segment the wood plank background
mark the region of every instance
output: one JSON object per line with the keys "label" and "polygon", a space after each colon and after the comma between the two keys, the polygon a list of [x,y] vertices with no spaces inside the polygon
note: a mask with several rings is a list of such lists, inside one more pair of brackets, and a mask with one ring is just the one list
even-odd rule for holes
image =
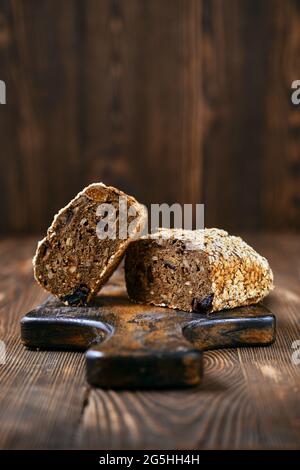
{"label": "wood plank background", "polygon": [[155,202],[206,203],[206,226],[221,226],[228,229],[300,229],[300,109],[292,105],[290,99],[292,81],[300,78],[300,2],[295,0],[63,0],[0,0],[0,79],[5,80],[7,88],[7,104],[0,107],[0,232],[5,233],[44,231],[55,212],[86,184],[101,180],[130,192],[147,204]]}

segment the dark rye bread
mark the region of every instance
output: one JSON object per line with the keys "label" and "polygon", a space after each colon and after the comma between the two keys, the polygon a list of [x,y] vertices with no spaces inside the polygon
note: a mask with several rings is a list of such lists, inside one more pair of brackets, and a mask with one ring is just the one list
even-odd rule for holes
{"label": "dark rye bread", "polygon": [[273,275],[266,259],[261,256],[240,238],[228,235],[226,231],[215,229],[207,229],[194,231],[174,229],[162,229],[156,233],[145,237],[131,243],[127,251],[125,261],[125,270],[127,290],[130,298],[135,302],[146,303],[194,312],[205,313],[256,303],[266,296],[273,287]]}
{"label": "dark rye bread", "polygon": [[[47,236],[39,243],[33,262],[35,279],[44,288],[69,305],[82,305],[88,302],[100,289],[110,276],[120,262],[129,243],[143,228],[146,221],[146,213],[144,207],[133,198],[113,187],[108,187],[101,183],[96,183],[90,185],[82,191],[64,208],[59,211],[47,232]],[[136,213],[128,217],[128,223],[136,222],[135,228],[129,237],[125,239],[99,239],[96,232],[97,224],[101,218],[97,214],[97,207],[102,203],[111,204],[116,208],[116,233],[119,233],[119,196],[127,197],[127,206],[130,211]]]}

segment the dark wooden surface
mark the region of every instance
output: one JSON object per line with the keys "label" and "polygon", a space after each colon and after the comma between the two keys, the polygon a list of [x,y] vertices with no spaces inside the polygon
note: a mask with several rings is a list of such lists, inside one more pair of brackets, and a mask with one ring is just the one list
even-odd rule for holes
{"label": "dark wooden surface", "polygon": [[132,193],[145,203],[202,202],[206,204],[206,226],[220,226],[230,229],[300,229],[300,108],[292,107],[290,99],[292,81],[300,78],[300,9],[298,0],[63,0],[0,0],[0,78],[7,84],[7,104],[0,107],[1,158],[0,163],[0,230],[5,233],[44,230],[55,212],[86,184],[102,180]]}
{"label": "dark wooden surface", "polygon": [[276,335],[276,320],[274,315],[261,304],[227,310],[213,314],[192,313],[152,306],[132,303],[128,298],[124,281],[123,265],[114,274],[121,279],[120,293],[115,294],[115,285],[111,283],[106,284],[106,293],[103,293],[87,306],[67,306],[53,297],[48,298],[45,302],[29,312],[20,321],[20,333],[23,344],[30,349],[57,350],[86,350],[87,381],[93,386],[115,389],[159,389],[187,387],[199,385],[202,381],[203,371],[203,351],[221,348],[229,348],[249,346],[268,346],[274,342]]}
{"label": "dark wooden surface", "polygon": [[[275,235],[248,236],[244,238],[269,259],[275,274],[276,289],[265,303],[278,317],[278,330],[277,341],[271,347],[213,351],[204,353],[205,374],[203,383],[200,387],[188,390],[119,392],[90,389],[86,382],[84,354],[72,352],[35,352],[24,349],[19,336],[19,323],[21,316],[45,299],[46,295],[32,280],[31,257],[36,243],[31,239],[4,239],[0,245],[0,273],[1,289],[0,336],[7,346],[7,364],[0,366],[0,448],[7,448],[193,448],[300,448],[300,366],[292,363],[292,342],[300,338],[300,286],[299,281],[300,249],[300,235]],[[119,290],[119,280],[114,279],[115,288]]]}

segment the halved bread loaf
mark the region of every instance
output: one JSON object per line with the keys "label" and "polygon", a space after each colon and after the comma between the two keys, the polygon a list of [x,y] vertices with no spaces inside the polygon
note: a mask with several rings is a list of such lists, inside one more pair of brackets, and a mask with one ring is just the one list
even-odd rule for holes
{"label": "halved bread loaf", "polygon": [[273,287],[273,274],[266,259],[259,254],[239,237],[229,236],[227,232],[217,229],[207,229],[194,231],[174,229],[162,229],[155,233],[142,238],[131,243],[126,254],[125,265],[126,283],[129,297],[134,301],[201,313],[205,313],[257,303],[266,296]]}
{"label": "halved bread loaf", "polygon": [[[76,196],[65,208],[61,209],[54,219],[52,224],[48,230],[47,235],[39,244],[33,261],[35,278],[40,285],[69,305],[82,305],[89,301],[99,290],[108,279],[121,260],[129,243],[142,229],[146,221],[146,210],[134,198],[113,187],[108,187],[101,183],[95,183],[87,187]],[[99,238],[98,227],[102,217],[108,215],[98,210],[102,203],[115,210],[115,228],[116,238]],[[131,232],[123,238],[119,238],[120,214],[119,205],[120,197],[127,201],[128,215],[126,230],[131,223]]]}

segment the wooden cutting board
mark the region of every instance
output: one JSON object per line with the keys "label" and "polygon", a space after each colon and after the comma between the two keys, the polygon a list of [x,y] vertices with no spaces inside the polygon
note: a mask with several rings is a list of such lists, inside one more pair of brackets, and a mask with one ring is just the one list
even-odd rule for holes
{"label": "wooden cutting board", "polygon": [[30,348],[75,350],[86,351],[87,378],[90,385],[108,388],[154,388],[192,386],[200,384],[202,376],[203,351],[211,349],[269,345],[275,340],[275,317],[262,305],[239,308],[208,315],[189,313],[146,305],[137,305],[130,302],[125,295],[108,295],[97,298],[92,305],[85,307],[68,307],[52,297],[22,318],[21,323],[21,337],[24,345]]}

